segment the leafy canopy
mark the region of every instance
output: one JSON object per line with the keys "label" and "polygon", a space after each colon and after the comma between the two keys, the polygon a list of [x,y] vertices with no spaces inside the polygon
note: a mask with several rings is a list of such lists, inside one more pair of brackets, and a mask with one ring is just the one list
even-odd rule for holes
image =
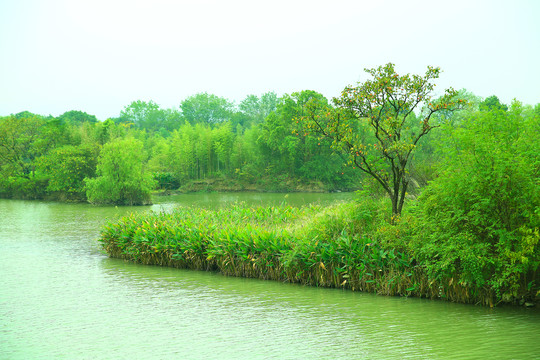
{"label": "leafy canopy", "polygon": [[138,205],[150,203],[150,191],[155,187],[155,183],[151,175],[143,171],[144,152],[143,143],[139,140],[131,138],[118,139],[104,145],[102,150],[98,159],[97,170],[98,177],[85,179],[87,197],[89,202],[97,204]]}
{"label": "leafy canopy", "polygon": [[[373,78],[355,86],[348,86],[342,92],[340,97],[333,99],[334,107],[328,106],[315,98],[306,105],[306,116],[300,117],[304,132],[315,133],[321,138],[331,139],[333,149],[347,155],[348,164],[374,178],[391,198],[393,215],[399,215],[402,209],[407,189],[411,180],[407,168],[413,152],[421,138],[438,126],[433,124],[432,115],[438,112],[453,111],[462,108],[466,101],[456,98],[457,92],[451,88],[446,90],[443,96],[434,100],[434,80],[439,77],[440,69],[429,66],[424,76],[407,74],[401,75],[395,72],[394,64],[389,63],[374,69],[365,69]],[[419,120],[414,110],[421,110]]]}

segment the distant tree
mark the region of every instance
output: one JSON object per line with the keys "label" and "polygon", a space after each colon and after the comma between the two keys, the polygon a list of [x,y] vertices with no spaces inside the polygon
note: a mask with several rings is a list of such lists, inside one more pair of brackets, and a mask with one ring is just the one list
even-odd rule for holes
{"label": "distant tree", "polygon": [[196,155],[195,147],[198,142],[198,134],[192,125],[188,122],[172,133],[169,139],[170,146],[166,157],[170,167],[170,171],[174,173],[176,178],[180,181],[184,181],[191,179],[198,178],[198,168],[200,164],[199,160]]}
{"label": "distant tree", "polygon": [[[299,118],[307,131],[332,141],[333,148],[347,155],[350,165],[374,178],[391,198],[393,216],[400,216],[410,181],[408,167],[411,157],[420,139],[436,127],[431,121],[432,115],[443,110],[452,111],[462,108],[465,102],[456,98],[456,90],[447,89],[445,95],[436,100],[432,100],[434,87],[433,80],[439,78],[440,68],[428,67],[425,76],[415,75],[398,75],[395,71],[393,63],[373,69],[365,69],[374,78],[354,86],[349,86],[344,89],[340,97],[334,99],[335,108],[327,106],[318,99],[311,100],[306,107],[306,115]],[[419,121],[414,122],[414,109],[423,109]]]}
{"label": "distant tree", "polygon": [[234,140],[235,140],[234,134],[232,130],[231,124],[228,122],[224,122],[215,128],[212,132],[212,139],[213,149],[216,153],[215,164],[215,169],[219,172],[225,172],[229,169]]}
{"label": "distant tree", "polygon": [[[148,170],[152,173],[157,183],[159,189],[176,189],[180,186],[180,182],[173,172],[172,160],[173,154],[171,153],[170,142],[171,137],[166,139],[158,134],[154,134],[145,144],[145,146],[148,150],[149,154],[149,160],[147,166]],[[173,132],[174,135],[177,132]]]}
{"label": "distant tree", "polygon": [[46,121],[42,118],[26,112],[24,116],[10,116],[0,120],[0,166],[5,176],[10,175],[28,178],[34,175],[35,169],[35,160],[44,152],[44,146],[40,146],[42,133]]}
{"label": "distant tree", "polygon": [[151,204],[150,192],[156,185],[152,175],[144,172],[143,163],[145,158],[143,145],[142,141],[131,138],[117,139],[104,145],[98,160],[97,169],[98,178],[85,178],[86,190],[86,194],[89,202],[96,204],[137,205]]}
{"label": "distant tree", "polygon": [[111,139],[114,127],[116,127],[116,125],[112,119],[108,119],[103,122],[96,124],[96,127],[92,130],[94,130],[94,137],[97,143],[101,145],[103,145],[109,141]]}
{"label": "distant tree", "polygon": [[213,125],[224,121],[230,118],[234,107],[233,104],[226,99],[212,94],[204,93],[200,93],[183,100],[180,106],[183,115],[186,120],[193,125],[194,124],[199,123]]}
{"label": "distant tree", "polygon": [[96,116],[87,114],[86,112],[72,110],[66,112],[56,118],[62,123],[65,124],[80,124],[85,122],[92,123],[98,123]]}
{"label": "distant tree", "polygon": [[260,101],[259,99],[260,105],[260,112],[262,115],[263,119],[267,117],[269,114],[277,109],[278,102],[279,100],[275,92],[267,92],[261,96]]}
{"label": "distant tree", "polygon": [[[253,123],[255,124],[262,123],[265,118],[272,112],[276,110],[278,104],[278,100],[277,95],[273,92],[269,92],[262,95],[260,99],[255,95],[249,95],[240,103],[239,108],[241,112],[249,118],[249,123]],[[244,126],[247,124],[243,124]]]}
{"label": "distant tree", "polygon": [[23,111],[16,114],[12,115],[11,116],[17,119],[22,119],[35,118],[44,119],[44,116],[27,111]]}
{"label": "distant tree", "polygon": [[506,111],[508,110],[508,106],[504,104],[500,103],[500,101],[497,96],[493,95],[489,97],[488,97],[483,101],[480,104],[480,110],[484,110],[488,111],[495,110],[501,110]]}
{"label": "distant tree", "polygon": [[259,126],[260,130],[258,142],[263,148],[268,163],[278,171],[293,176],[301,166],[309,160],[306,156],[306,144],[309,143],[304,136],[296,136],[295,131],[296,127],[295,123],[296,119],[304,115],[304,106],[309,102],[313,101],[324,105],[328,105],[328,100],[320,93],[310,90],[306,90],[289,95],[285,94],[280,100],[275,111],[271,112],[265,119],[263,123]]}
{"label": "distant tree", "polygon": [[259,99],[256,95],[250,94],[252,95],[248,95],[245,99],[240,102],[239,107],[240,111],[252,119],[259,119],[260,115],[260,106]]}
{"label": "distant tree", "polygon": [[155,122],[154,118],[160,116],[159,112],[160,108],[158,104],[157,104],[152,101],[147,102],[139,100],[132,102],[121,111],[120,118],[121,122],[131,122],[135,125],[139,127],[146,127],[150,123]]}
{"label": "distant tree", "polygon": [[152,101],[147,102],[139,100],[136,100],[124,108],[116,122],[119,123],[133,123],[136,127],[152,131],[171,131],[174,129],[179,127],[183,121],[181,114],[177,111],[169,109],[161,109],[158,104]]}
{"label": "distant tree", "polygon": [[85,199],[85,194],[84,179],[95,176],[97,160],[97,155],[99,151],[98,146],[86,145],[73,146],[69,145],[54,149],[44,156],[40,158],[38,167],[48,178],[48,182],[47,191],[54,193],[60,193],[67,198],[81,200]]}

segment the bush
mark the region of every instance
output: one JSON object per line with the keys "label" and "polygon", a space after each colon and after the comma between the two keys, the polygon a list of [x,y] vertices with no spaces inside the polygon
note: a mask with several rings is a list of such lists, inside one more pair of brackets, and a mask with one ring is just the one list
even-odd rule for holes
{"label": "bush", "polygon": [[435,278],[451,278],[469,286],[475,291],[489,290],[493,292],[494,299],[505,301],[534,297],[536,290],[540,290],[540,280],[538,272],[540,264],[540,238],[538,230],[540,226],[540,189],[539,184],[540,146],[535,134],[538,134],[538,120],[526,114],[519,103],[514,103],[508,113],[502,109],[480,112],[465,120],[461,128],[454,132],[455,147],[438,178],[427,187],[421,197],[417,216],[421,218],[415,240],[411,245],[419,261],[425,264],[429,276]]}
{"label": "bush", "polygon": [[33,200],[46,198],[47,179],[36,175],[37,176],[31,178],[11,176],[4,178],[0,178],[0,197],[4,198],[27,199]]}
{"label": "bush", "polygon": [[74,200],[86,200],[84,178],[95,176],[98,148],[94,146],[85,145],[73,146],[69,145],[54,149],[46,155],[40,158],[38,167],[48,176],[49,180],[47,190],[51,194],[55,194],[57,197]]}
{"label": "bush", "polygon": [[143,163],[144,155],[142,142],[128,137],[127,139],[117,140],[104,145],[98,160],[97,171],[99,177],[85,180],[87,197],[89,202],[96,204],[133,205],[151,204],[150,193],[155,186],[155,182],[150,174],[143,173]]}

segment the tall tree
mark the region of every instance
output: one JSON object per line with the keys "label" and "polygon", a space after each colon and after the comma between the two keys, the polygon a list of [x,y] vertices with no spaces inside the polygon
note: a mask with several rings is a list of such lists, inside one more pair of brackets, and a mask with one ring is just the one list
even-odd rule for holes
{"label": "tall tree", "polygon": [[[324,105],[328,104],[327,99],[320,93],[310,90],[305,90],[300,92],[296,92],[290,95],[286,94],[281,98],[277,106],[276,110],[269,114],[264,121],[259,127],[260,131],[258,142],[262,148],[264,154],[269,167],[280,173],[285,173],[291,176],[297,175],[297,171],[309,161],[310,144],[309,137],[300,136],[296,136],[295,131],[296,125],[296,119],[304,115],[305,105],[310,102],[314,102]],[[315,140],[315,148],[318,146]]]}
{"label": "tall tree", "polygon": [[200,93],[183,100],[180,106],[182,113],[186,120],[192,124],[200,123],[213,125],[224,121],[230,118],[233,108],[233,104],[226,99],[212,94],[204,93]]}
{"label": "tall tree", "polygon": [[183,119],[179,111],[171,109],[161,109],[158,104],[152,101],[147,102],[138,100],[125,107],[117,121],[123,123],[133,123],[138,128],[139,128],[151,131],[171,131],[179,127],[183,123]]}
{"label": "tall tree", "polygon": [[58,115],[58,120],[60,120],[62,124],[78,124],[86,122],[93,123],[99,122],[98,121],[96,117],[96,116],[88,114],[85,112],[73,110],[66,112],[59,116]]}
{"label": "tall tree", "polygon": [[501,110],[506,111],[508,110],[508,106],[504,104],[500,103],[500,101],[498,97],[494,95],[488,97],[483,101],[480,104],[480,110],[488,111],[493,110]]}
{"label": "tall tree", "polygon": [[250,119],[250,122],[255,124],[262,123],[269,114],[277,109],[278,101],[277,95],[273,92],[269,92],[264,94],[259,98],[255,95],[248,95],[239,105],[239,110]]}
{"label": "tall tree", "polygon": [[277,109],[278,102],[279,100],[275,92],[269,92],[265,93],[261,96],[259,101],[260,105],[260,112],[262,115],[262,119],[266,118],[269,114]]}
{"label": "tall tree", "polygon": [[[397,216],[401,214],[410,180],[408,167],[411,156],[421,138],[437,126],[432,123],[432,115],[441,111],[454,111],[463,107],[466,102],[456,98],[457,92],[451,88],[446,90],[444,95],[436,100],[432,100],[435,85],[432,81],[439,77],[440,68],[428,67],[424,76],[416,75],[398,75],[391,62],[384,66],[365,70],[373,78],[355,86],[349,86],[344,89],[340,97],[334,99],[335,109],[314,98],[306,106],[306,116],[300,117],[307,131],[331,140],[333,148],[347,155],[349,164],[374,178],[382,187],[391,199],[393,216]],[[413,116],[415,109],[422,109],[419,120]]]}
{"label": "tall tree", "polygon": [[260,120],[260,106],[259,99],[256,95],[250,94],[252,95],[248,95],[245,99],[240,102],[239,107],[240,111],[244,114],[248,116],[252,121],[255,120]]}

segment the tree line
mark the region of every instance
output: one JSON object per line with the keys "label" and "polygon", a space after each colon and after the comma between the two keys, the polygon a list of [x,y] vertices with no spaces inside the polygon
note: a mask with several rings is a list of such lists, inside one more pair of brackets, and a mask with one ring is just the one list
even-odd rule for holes
{"label": "tree line", "polygon": [[316,190],[351,189],[358,188],[358,180],[352,171],[342,168],[342,160],[338,154],[334,154],[326,142],[321,144],[314,136],[300,137],[293,135],[293,120],[303,114],[303,105],[312,97],[325,98],[320,94],[310,90],[278,97],[273,91],[260,96],[250,95],[237,105],[224,98],[205,93],[196,94],[182,101],[178,109],[164,109],[152,101],[135,101],[125,107],[116,118],[100,121],[94,116],[81,111],[69,111],[57,117],[23,112],[0,118],[0,196],[5,198],[50,199],[117,204],[139,204],[149,202],[150,191],[160,189],[176,189],[196,181],[218,179],[225,183],[236,185],[235,189],[253,188],[277,191],[295,190],[301,184]]}
{"label": "tree line", "polygon": [[[538,148],[537,134],[540,105],[531,106],[515,101],[508,107],[495,96],[482,99],[465,91],[450,90],[441,96],[434,97],[432,80],[438,78],[439,68],[429,68],[425,76],[397,74],[392,63],[368,71],[374,80],[346,88],[340,96],[330,101],[317,91],[306,90],[278,97],[273,91],[260,96],[249,95],[237,105],[225,98],[206,93],[195,94],[182,101],[178,108],[164,109],[152,101],[135,101],[125,107],[117,117],[102,121],[82,111],[69,111],[57,117],[22,112],[0,118],[0,196],[7,198],[52,199],[72,201],[87,201],[98,204],[149,204],[151,190],[189,189],[194,183],[218,179],[230,189],[256,189],[270,191],[316,190],[321,191],[364,189],[372,193],[385,194],[391,198],[394,214],[399,215],[406,197],[414,196],[418,190],[462,162],[468,166],[477,164],[480,145],[489,149],[500,145],[501,137],[508,137],[508,147],[499,149],[499,160],[516,151],[514,141],[530,144],[522,150]],[[478,140],[477,125],[493,131],[505,130],[504,134],[471,147],[466,145]],[[530,151],[523,162],[529,165],[531,179],[538,180],[538,159]],[[501,123],[515,126],[498,129]]]}

